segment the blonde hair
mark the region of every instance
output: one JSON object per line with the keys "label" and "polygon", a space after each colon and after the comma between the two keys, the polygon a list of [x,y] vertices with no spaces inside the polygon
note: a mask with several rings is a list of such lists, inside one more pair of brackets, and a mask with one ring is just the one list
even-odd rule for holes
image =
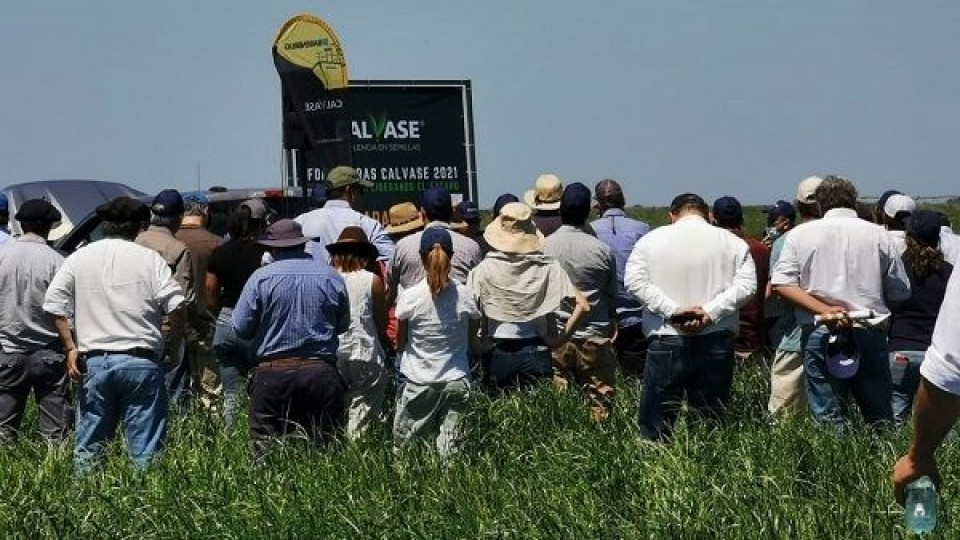
{"label": "blonde hair", "polygon": [[437,296],[449,282],[450,262],[450,258],[444,249],[438,244],[434,244],[431,250],[421,257],[426,274],[428,286],[433,296]]}

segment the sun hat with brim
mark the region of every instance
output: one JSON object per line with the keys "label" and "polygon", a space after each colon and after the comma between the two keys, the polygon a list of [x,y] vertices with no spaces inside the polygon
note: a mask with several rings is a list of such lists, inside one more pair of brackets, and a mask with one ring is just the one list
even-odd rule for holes
{"label": "sun hat with brim", "polygon": [[563,191],[563,185],[560,178],[553,174],[543,174],[538,177],[533,190],[528,190],[524,196],[524,201],[529,206],[537,210],[556,210],[560,208]]}
{"label": "sun hat with brim", "polygon": [[291,219],[282,219],[268,227],[260,237],[257,243],[270,247],[290,247],[306,243],[310,240],[303,236],[301,225]]}
{"label": "sun hat with brim", "polygon": [[336,242],[326,245],[326,249],[331,255],[342,254],[355,254],[361,257],[376,260],[379,254],[377,249],[368,239],[362,228],[355,226],[348,226],[343,229]]}
{"label": "sun hat with brim", "polygon": [[492,248],[500,252],[522,254],[540,251],[543,247],[544,237],[538,229],[532,219],[532,209],[524,203],[508,203],[501,209],[501,213],[486,227],[483,237]]}
{"label": "sun hat with brim", "polygon": [[823,341],[827,371],[834,377],[838,379],[849,379],[857,374],[860,364],[860,356],[853,337],[848,330],[837,330],[825,335]]}
{"label": "sun hat with brim", "polygon": [[404,202],[390,207],[388,211],[389,224],[386,228],[387,234],[397,234],[415,231],[421,228],[425,225],[418,209],[412,202]]}

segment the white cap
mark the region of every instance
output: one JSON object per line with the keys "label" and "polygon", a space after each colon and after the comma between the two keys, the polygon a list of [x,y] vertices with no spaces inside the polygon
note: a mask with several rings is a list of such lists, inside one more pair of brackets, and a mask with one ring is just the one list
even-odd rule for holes
{"label": "white cap", "polygon": [[815,193],[816,189],[819,187],[823,180],[817,176],[811,176],[801,181],[799,184],[796,198],[797,202],[805,204],[816,204]]}
{"label": "white cap", "polygon": [[912,214],[916,209],[916,202],[908,196],[900,194],[894,194],[887,199],[883,208],[884,214],[890,218],[897,218],[900,213]]}

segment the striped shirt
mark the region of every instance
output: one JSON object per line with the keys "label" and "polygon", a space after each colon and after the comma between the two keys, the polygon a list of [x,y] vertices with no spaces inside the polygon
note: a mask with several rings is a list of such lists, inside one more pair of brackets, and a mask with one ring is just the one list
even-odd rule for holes
{"label": "striped shirt", "polygon": [[284,358],[309,358],[334,360],[339,346],[338,335],[348,331],[350,320],[349,301],[344,280],[337,272],[327,265],[319,263],[308,254],[302,252],[287,255],[254,272],[246,283],[232,314],[232,324],[239,336],[245,339],[253,339],[257,345],[257,356],[261,361]]}

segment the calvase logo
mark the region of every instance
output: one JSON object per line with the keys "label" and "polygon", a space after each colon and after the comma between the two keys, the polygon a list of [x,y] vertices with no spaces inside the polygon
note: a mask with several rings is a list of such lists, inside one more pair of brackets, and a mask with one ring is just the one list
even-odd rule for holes
{"label": "calvase logo", "polygon": [[385,112],[378,116],[368,115],[366,120],[352,120],[352,134],[357,139],[380,142],[394,140],[401,140],[420,139],[422,128],[424,124],[423,120],[400,119],[389,119]]}

